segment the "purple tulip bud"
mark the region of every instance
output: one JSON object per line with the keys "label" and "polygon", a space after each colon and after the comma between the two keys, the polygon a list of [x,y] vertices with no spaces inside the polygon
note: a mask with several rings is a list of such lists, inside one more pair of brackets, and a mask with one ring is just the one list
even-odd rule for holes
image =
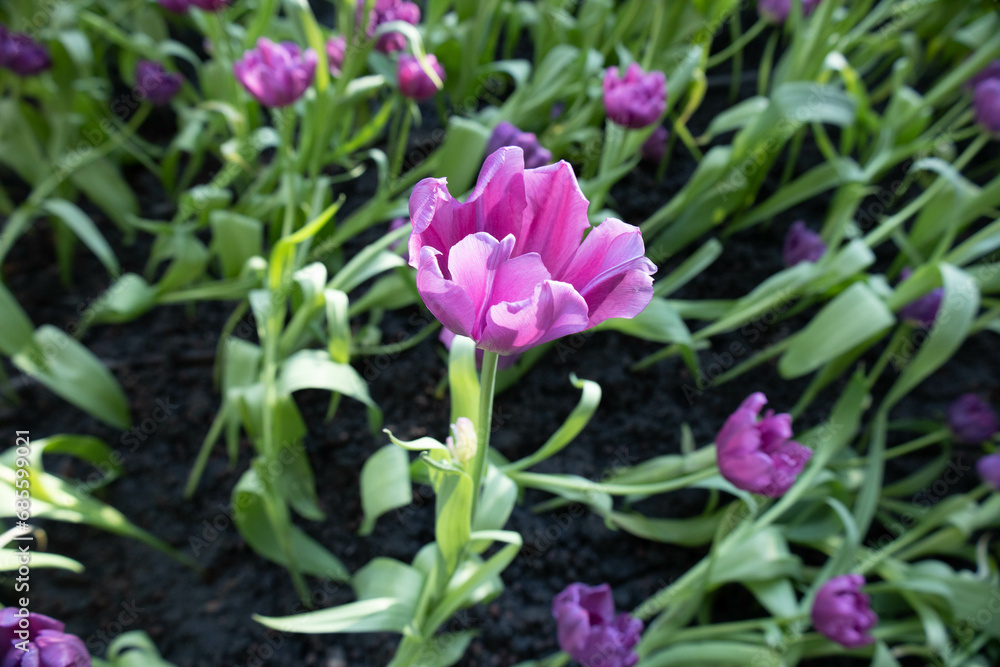
{"label": "purple tulip bud", "polygon": [[525,167],[531,169],[548,165],[552,160],[552,154],[540,144],[534,133],[524,132],[509,122],[503,121],[495,127],[486,148],[486,154],[490,155],[505,146],[515,146],[523,148]]}
{"label": "purple tulip bud", "polygon": [[859,574],[846,574],[834,577],[822,585],[816,594],[811,612],[812,625],[824,636],[848,648],[859,648],[873,643],[874,639],[868,632],[878,623],[878,617],[870,608],[870,597],[859,590],[865,583],[865,578]]}
{"label": "purple tulip bud", "polygon": [[658,126],[642,145],[640,150],[642,158],[647,161],[658,164],[662,161],[666,153],[669,136],[669,132],[665,126]]}
{"label": "purple tulip bud", "polygon": [[983,481],[1000,491],[1000,452],[981,457],[977,463],[977,471]]}
{"label": "purple tulip bud", "polygon": [[947,419],[949,427],[960,443],[967,444],[977,444],[991,439],[1000,429],[996,412],[976,394],[968,393],[961,396],[950,405],[947,411]]}
{"label": "purple tulip bud", "polygon": [[190,0],[190,4],[197,7],[202,10],[208,12],[218,12],[229,6],[229,0]]}
{"label": "purple tulip bud", "polygon": [[[414,56],[406,54],[400,57],[397,69],[397,78],[400,91],[404,96],[419,101],[423,101],[433,98],[438,91],[437,85],[422,67],[419,60]],[[434,54],[427,54],[427,63],[443,83],[446,74]]]}
{"label": "purple tulip bud", "polygon": [[627,69],[624,77],[620,79],[618,67],[608,67],[603,83],[604,104],[607,115],[616,124],[633,129],[640,129],[650,125],[658,120],[666,109],[666,77],[662,72],[656,71],[645,73],[639,65],[633,62]]}
{"label": "purple tulip bud", "polygon": [[968,90],[974,90],[981,82],[991,79],[1000,79],[1000,58],[993,61],[966,82],[965,87]]}
{"label": "purple tulip bud", "polygon": [[260,38],[257,43],[257,47],[244,53],[243,57],[234,63],[234,74],[243,86],[261,103],[270,107],[283,107],[292,104],[302,96],[314,79],[317,57],[313,49],[308,49],[303,53],[296,44],[289,42],[277,44],[265,38]]}
{"label": "purple tulip bud", "polygon": [[136,68],[134,93],[138,99],[148,99],[153,105],[165,105],[177,94],[184,80],[182,75],[168,72],[161,64],[153,61],[140,60]]}
{"label": "purple tulip bud", "polygon": [[773,497],[780,497],[792,486],[813,453],[810,449],[792,440],[792,417],[788,414],[775,414],[770,410],[758,421],[759,412],[767,402],[766,396],[759,391],[749,396],[727,420],[716,437],[717,461],[722,476],[742,490]]}
{"label": "purple tulip bud", "polygon": [[325,46],[330,74],[335,77],[340,76],[346,55],[347,44],[345,36],[336,36],[331,38],[327,41]]}
{"label": "purple tulip bud", "polygon": [[[761,17],[768,22],[776,25],[785,23],[791,11],[793,0],[759,0],[758,5],[758,12]],[[802,0],[802,8],[803,16],[809,16],[820,4],[821,0]]]}
{"label": "purple tulip bud", "polygon": [[1000,78],[989,78],[979,83],[975,89],[973,103],[977,121],[993,134],[1000,135]]}
{"label": "purple tulip bud", "polygon": [[[365,0],[358,0],[355,20],[358,26],[365,25],[365,35],[371,39],[380,25],[394,21],[401,21],[414,25],[420,22],[421,14],[419,6],[411,2],[405,2],[401,0],[377,0],[366,21],[364,14]],[[389,32],[380,36],[376,49],[383,53],[391,53],[406,49],[406,37],[400,32]]]}
{"label": "purple tulip bud", "polygon": [[[943,288],[938,287],[912,301],[900,309],[898,316],[928,329],[935,321],[943,296]],[[901,282],[907,280],[912,274],[912,270],[908,268],[901,271]]]}
{"label": "purple tulip bud", "polygon": [[173,13],[179,14],[186,13],[190,8],[191,4],[191,0],[158,0],[160,5],[165,9]]}
{"label": "purple tulip bud", "polygon": [[792,267],[804,261],[815,262],[822,258],[826,251],[827,247],[819,234],[809,229],[803,221],[796,221],[791,227],[785,239],[783,250],[783,260],[786,267]]}
{"label": "purple tulip bud", "polygon": [[[41,614],[31,613],[24,617],[18,615],[18,609],[10,606],[0,610],[0,655],[3,667],[91,667],[91,659],[83,642],[77,637],[63,632],[64,626],[61,622]],[[26,651],[14,646],[27,639]],[[26,638],[18,633],[27,629]],[[27,627],[22,625],[26,621]]]}
{"label": "purple tulip bud", "polygon": [[560,648],[585,667],[631,667],[638,662],[639,657],[634,650],[640,639],[644,624],[625,612],[616,614],[610,586],[606,584],[590,587],[580,583],[573,583],[554,598],[552,611],[557,623]]}
{"label": "purple tulip bud", "polygon": [[5,26],[0,25],[0,66],[10,70],[22,77],[32,76],[51,68],[51,59],[47,48],[34,40],[26,34],[9,32]]}

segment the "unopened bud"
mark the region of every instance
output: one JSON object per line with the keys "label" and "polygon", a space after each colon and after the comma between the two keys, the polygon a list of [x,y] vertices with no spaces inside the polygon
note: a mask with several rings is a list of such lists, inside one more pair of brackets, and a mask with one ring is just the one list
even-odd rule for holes
{"label": "unopened bud", "polygon": [[451,427],[453,437],[446,438],[446,444],[454,460],[463,465],[475,457],[478,447],[476,430],[472,421],[465,417],[460,417]]}

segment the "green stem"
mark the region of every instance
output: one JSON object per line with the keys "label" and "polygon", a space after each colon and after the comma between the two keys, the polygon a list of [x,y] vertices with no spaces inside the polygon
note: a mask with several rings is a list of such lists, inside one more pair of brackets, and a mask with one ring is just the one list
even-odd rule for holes
{"label": "green stem", "polygon": [[478,416],[476,425],[477,431],[477,449],[474,461],[473,474],[473,504],[471,517],[475,518],[480,493],[481,483],[485,475],[492,424],[492,416],[496,377],[498,362],[498,354],[494,352],[484,351],[482,365]]}
{"label": "green stem", "polygon": [[715,67],[721,64],[738,52],[741,52],[744,47],[761,33],[769,24],[761,18],[748,30],[726,48],[708,59],[705,69],[707,70]]}
{"label": "green stem", "polygon": [[548,489],[553,487],[576,491],[602,493],[614,495],[653,495],[682,489],[719,474],[717,467],[712,466],[685,476],[656,483],[640,484],[620,484],[592,482],[588,480],[574,477],[563,477],[539,473],[523,472],[510,473],[510,477],[520,485]]}

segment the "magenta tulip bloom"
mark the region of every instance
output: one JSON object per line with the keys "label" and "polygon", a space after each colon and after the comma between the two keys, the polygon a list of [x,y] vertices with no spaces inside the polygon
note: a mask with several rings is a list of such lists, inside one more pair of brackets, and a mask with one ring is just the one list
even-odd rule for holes
{"label": "magenta tulip bloom", "polygon": [[642,159],[654,163],[659,164],[663,159],[666,154],[669,137],[669,132],[665,126],[658,126],[646,140],[642,145],[640,150]]}
{"label": "magenta tulip bloom", "polygon": [[983,481],[990,485],[995,489],[1000,490],[1000,452],[981,457],[977,463],[977,471]]}
{"label": "magenta tulip bloom", "polygon": [[984,401],[974,393],[968,393],[961,396],[950,405],[947,411],[947,420],[950,429],[960,443],[967,444],[976,444],[989,440],[1000,430],[997,413]]}
{"label": "magenta tulip bloom", "polygon": [[345,36],[336,36],[329,39],[325,45],[328,62],[328,67],[331,75],[335,77],[340,76],[346,55],[347,44]]}
{"label": "magenta tulip bloom", "polygon": [[976,115],[977,122],[983,126],[990,132],[996,135],[1000,135],[1000,78],[990,78],[983,81],[976,86],[974,94],[973,105]]}
{"label": "magenta tulip bloom", "polygon": [[[759,0],[758,5],[758,12],[760,16],[770,23],[775,24],[783,24],[787,19],[791,11],[793,0]],[[819,5],[822,0],[802,0],[802,8],[803,16],[809,16]]]}
{"label": "magenta tulip bloom", "polygon": [[846,574],[832,578],[821,586],[816,595],[811,612],[812,623],[816,630],[829,639],[851,649],[862,647],[874,643],[874,638],[868,633],[878,623],[878,616],[870,609],[870,597],[859,590],[865,583],[865,578],[859,574]]}
{"label": "magenta tulip bloom", "polygon": [[813,453],[810,449],[792,440],[792,420],[789,414],[776,414],[769,410],[763,418],[758,420],[759,413],[768,400],[762,392],[755,392],[749,396],[727,420],[716,437],[717,461],[722,476],[740,489],[771,497],[780,497],[792,486]]}
{"label": "magenta tulip bloom", "polygon": [[624,77],[619,77],[618,67],[608,67],[603,82],[604,104],[607,115],[616,124],[633,129],[640,129],[648,126],[657,121],[666,109],[666,77],[662,72],[656,71],[645,73],[638,63],[633,62],[627,69]]}
{"label": "magenta tulip bloom", "polygon": [[[434,97],[438,90],[436,83],[421,66],[420,61],[414,56],[406,54],[399,58],[397,69],[397,80],[400,91],[404,96],[417,101],[425,101]],[[445,77],[444,70],[434,54],[427,54],[427,62],[443,83]]]}
{"label": "magenta tulip bloom", "polygon": [[[356,11],[356,23],[359,27],[364,24],[366,37],[372,38],[377,28],[383,24],[395,21],[401,21],[414,25],[419,23],[421,15],[419,6],[412,2],[406,2],[402,0],[376,0],[375,4],[366,20],[364,14],[365,0],[359,0]],[[406,37],[400,32],[390,32],[380,36],[376,49],[383,53],[390,53],[406,49]]]}
{"label": "magenta tulip bloom", "polygon": [[234,74],[243,86],[261,103],[270,107],[283,107],[292,104],[302,96],[314,79],[317,57],[313,49],[308,49],[303,53],[296,44],[289,42],[277,44],[265,38],[260,38],[257,43],[257,47],[246,52],[242,58],[234,63]]}
{"label": "magenta tulip bloom", "polygon": [[472,338],[482,349],[505,355],[517,354],[542,343],[590,328],[609,318],[634,318],[652,299],[652,275],[657,268],[646,258],[640,229],[611,218],[592,230],[587,215],[588,203],[581,192],[571,165],[565,162],[525,171],[522,149],[508,146],[492,154],[483,165],[476,187],[464,204],[451,197],[444,179],[425,179],[417,184],[408,202],[413,229],[409,243],[409,262],[417,271],[417,288],[431,312],[452,332]]}
{"label": "magenta tulip bloom", "polygon": [[140,99],[148,99],[153,105],[165,105],[177,94],[184,80],[182,75],[168,72],[160,63],[144,60],[140,60],[136,66],[134,94]]}
{"label": "magenta tulip bloom", "polygon": [[[5,667],[91,667],[91,658],[82,641],[76,636],[64,633],[64,624],[43,614],[31,613],[25,618],[18,616],[16,607],[6,607],[0,611],[0,666]],[[18,631],[28,630],[26,651],[16,646],[26,638],[18,635]],[[27,628],[20,624],[21,620],[27,620]]]}
{"label": "magenta tulip bloom", "polygon": [[51,68],[51,59],[47,48],[27,35],[20,33],[12,33],[4,26],[0,24],[0,66],[9,70],[22,77],[33,76]]}
{"label": "magenta tulip bloom", "polygon": [[[924,328],[929,328],[934,322],[940,307],[944,292],[942,287],[938,287],[902,307],[899,312],[900,317]],[[912,270],[908,268],[901,271],[901,282],[907,280],[912,274]]]}
{"label": "magenta tulip bloom", "polygon": [[640,660],[634,649],[640,639],[644,623],[624,612],[616,614],[610,586],[606,584],[590,587],[580,583],[573,583],[554,598],[552,612],[557,624],[560,648],[585,667],[632,667]]}
{"label": "magenta tulip bloom", "polygon": [[509,122],[503,121],[494,128],[485,152],[489,155],[506,146],[516,146],[521,148],[524,152],[525,167],[531,169],[549,164],[552,160],[552,154],[540,144],[534,133],[524,132]]}
{"label": "magenta tulip bloom", "polygon": [[827,247],[819,234],[809,229],[803,221],[796,221],[791,227],[786,237],[783,249],[783,260],[786,267],[792,267],[804,261],[815,262],[822,258],[826,251]]}

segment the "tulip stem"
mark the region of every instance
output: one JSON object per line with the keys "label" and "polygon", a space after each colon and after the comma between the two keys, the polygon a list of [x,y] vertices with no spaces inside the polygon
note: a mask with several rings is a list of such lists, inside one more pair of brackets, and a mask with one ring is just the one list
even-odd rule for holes
{"label": "tulip stem", "polygon": [[473,493],[472,518],[475,518],[481,484],[486,468],[491,431],[493,404],[495,389],[495,382],[498,363],[498,354],[494,352],[484,351],[481,375],[478,417],[476,424],[477,432],[477,448],[474,461],[473,478]]}

